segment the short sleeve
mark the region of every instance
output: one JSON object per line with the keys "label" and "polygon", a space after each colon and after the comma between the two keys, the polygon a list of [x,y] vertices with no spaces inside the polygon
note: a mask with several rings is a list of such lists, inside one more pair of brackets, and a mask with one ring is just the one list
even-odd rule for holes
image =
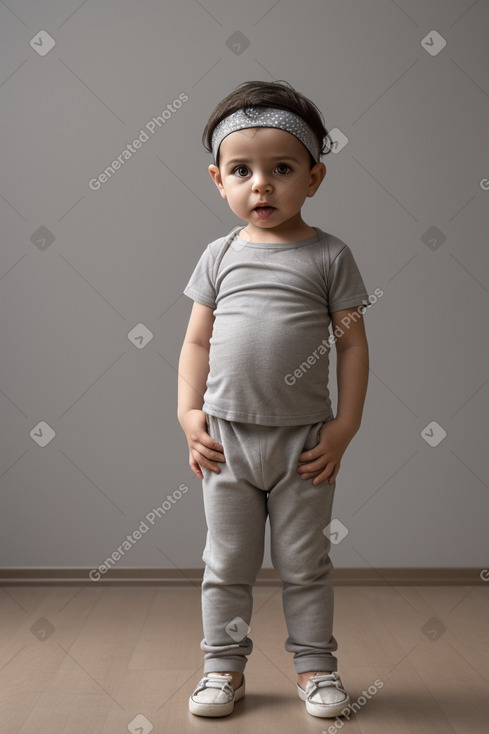
{"label": "short sleeve", "polygon": [[208,246],[201,256],[183,293],[196,302],[214,309],[216,306],[216,294],[214,269],[215,259],[211,251],[210,246]]}
{"label": "short sleeve", "polygon": [[344,309],[362,305],[362,302],[368,302],[368,295],[361,275],[352,253],[348,245],[344,244],[342,249],[330,265],[327,276],[328,290],[328,308],[330,313]]}

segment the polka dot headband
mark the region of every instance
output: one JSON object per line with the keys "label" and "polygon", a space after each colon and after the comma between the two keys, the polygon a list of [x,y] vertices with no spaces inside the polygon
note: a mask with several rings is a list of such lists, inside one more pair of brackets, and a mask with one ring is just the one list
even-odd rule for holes
{"label": "polka dot headband", "polygon": [[320,147],[313,131],[303,118],[291,111],[278,108],[266,107],[249,107],[238,110],[225,118],[215,127],[212,136],[212,151],[215,163],[217,166],[217,158],[220,145],[224,138],[235,131],[255,127],[271,127],[285,130],[301,141],[311,154],[315,162],[319,162],[320,154]]}

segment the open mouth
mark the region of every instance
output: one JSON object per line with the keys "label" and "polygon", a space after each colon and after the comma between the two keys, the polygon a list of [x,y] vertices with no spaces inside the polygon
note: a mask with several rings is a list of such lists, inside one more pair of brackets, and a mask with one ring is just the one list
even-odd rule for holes
{"label": "open mouth", "polygon": [[257,206],[252,210],[257,213],[259,217],[267,217],[275,211],[275,207],[273,206]]}

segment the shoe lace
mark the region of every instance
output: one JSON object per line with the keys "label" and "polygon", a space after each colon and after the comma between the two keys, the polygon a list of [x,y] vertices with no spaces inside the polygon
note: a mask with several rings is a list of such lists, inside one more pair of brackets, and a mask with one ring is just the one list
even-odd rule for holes
{"label": "shoe lace", "polygon": [[211,688],[220,689],[224,692],[231,698],[233,699],[234,691],[230,684],[229,685],[228,679],[223,676],[211,674],[203,677],[200,681],[194,694],[195,695],[207,688]]}
{"label": "shoe lace", "polygon": [[312,698],[319,689],[329,687],[335,687],[342,691],[344,690],[342,686],[340,678],[336,672],[331,672],[333,673],[328,674],[313,676],[310,678],[308,682],[312,682],[312,686],[310,691],[308,694],[308,698]]}

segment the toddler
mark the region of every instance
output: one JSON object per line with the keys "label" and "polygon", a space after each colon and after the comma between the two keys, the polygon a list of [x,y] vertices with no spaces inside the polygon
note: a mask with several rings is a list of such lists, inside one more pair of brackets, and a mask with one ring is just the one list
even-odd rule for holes
{"label": "toddler", "polygon": [[[315,195],[327,171],[320,157],[329,151],[322,116],[315,104],[284,82],[244,82],[217,105],[204,130],[203,143],[214,156],[208,172],[235,215],[246,223],[207,245],[184,291],[194,302],[179,361],[178,418],[188,441],[190,469],[203,481],[203,497],[207,528],[202,598],[204,672],[188,702],[191,713],[212,718],[228,715],[245,692],[244,668],[253,646],[249,635],[252,610],[252,590],[263,559],[265,524],[269,517],[272,562],[282,582],[283,606],[288,635],[284,648],[293,654],[298,694],[310,715],[333,718],[349,707],[349,699],[337,671],[337,643],[332,633],[333,592],[327,532],[341,458],[360,426],[368,378],[368,349],[362,317],[369,297],[350,249],[341,239],[305,222],[300,212],[306,198]],[[338,400],[335,417],[328,390],[328,357],[332,343],[336,347]]]}

